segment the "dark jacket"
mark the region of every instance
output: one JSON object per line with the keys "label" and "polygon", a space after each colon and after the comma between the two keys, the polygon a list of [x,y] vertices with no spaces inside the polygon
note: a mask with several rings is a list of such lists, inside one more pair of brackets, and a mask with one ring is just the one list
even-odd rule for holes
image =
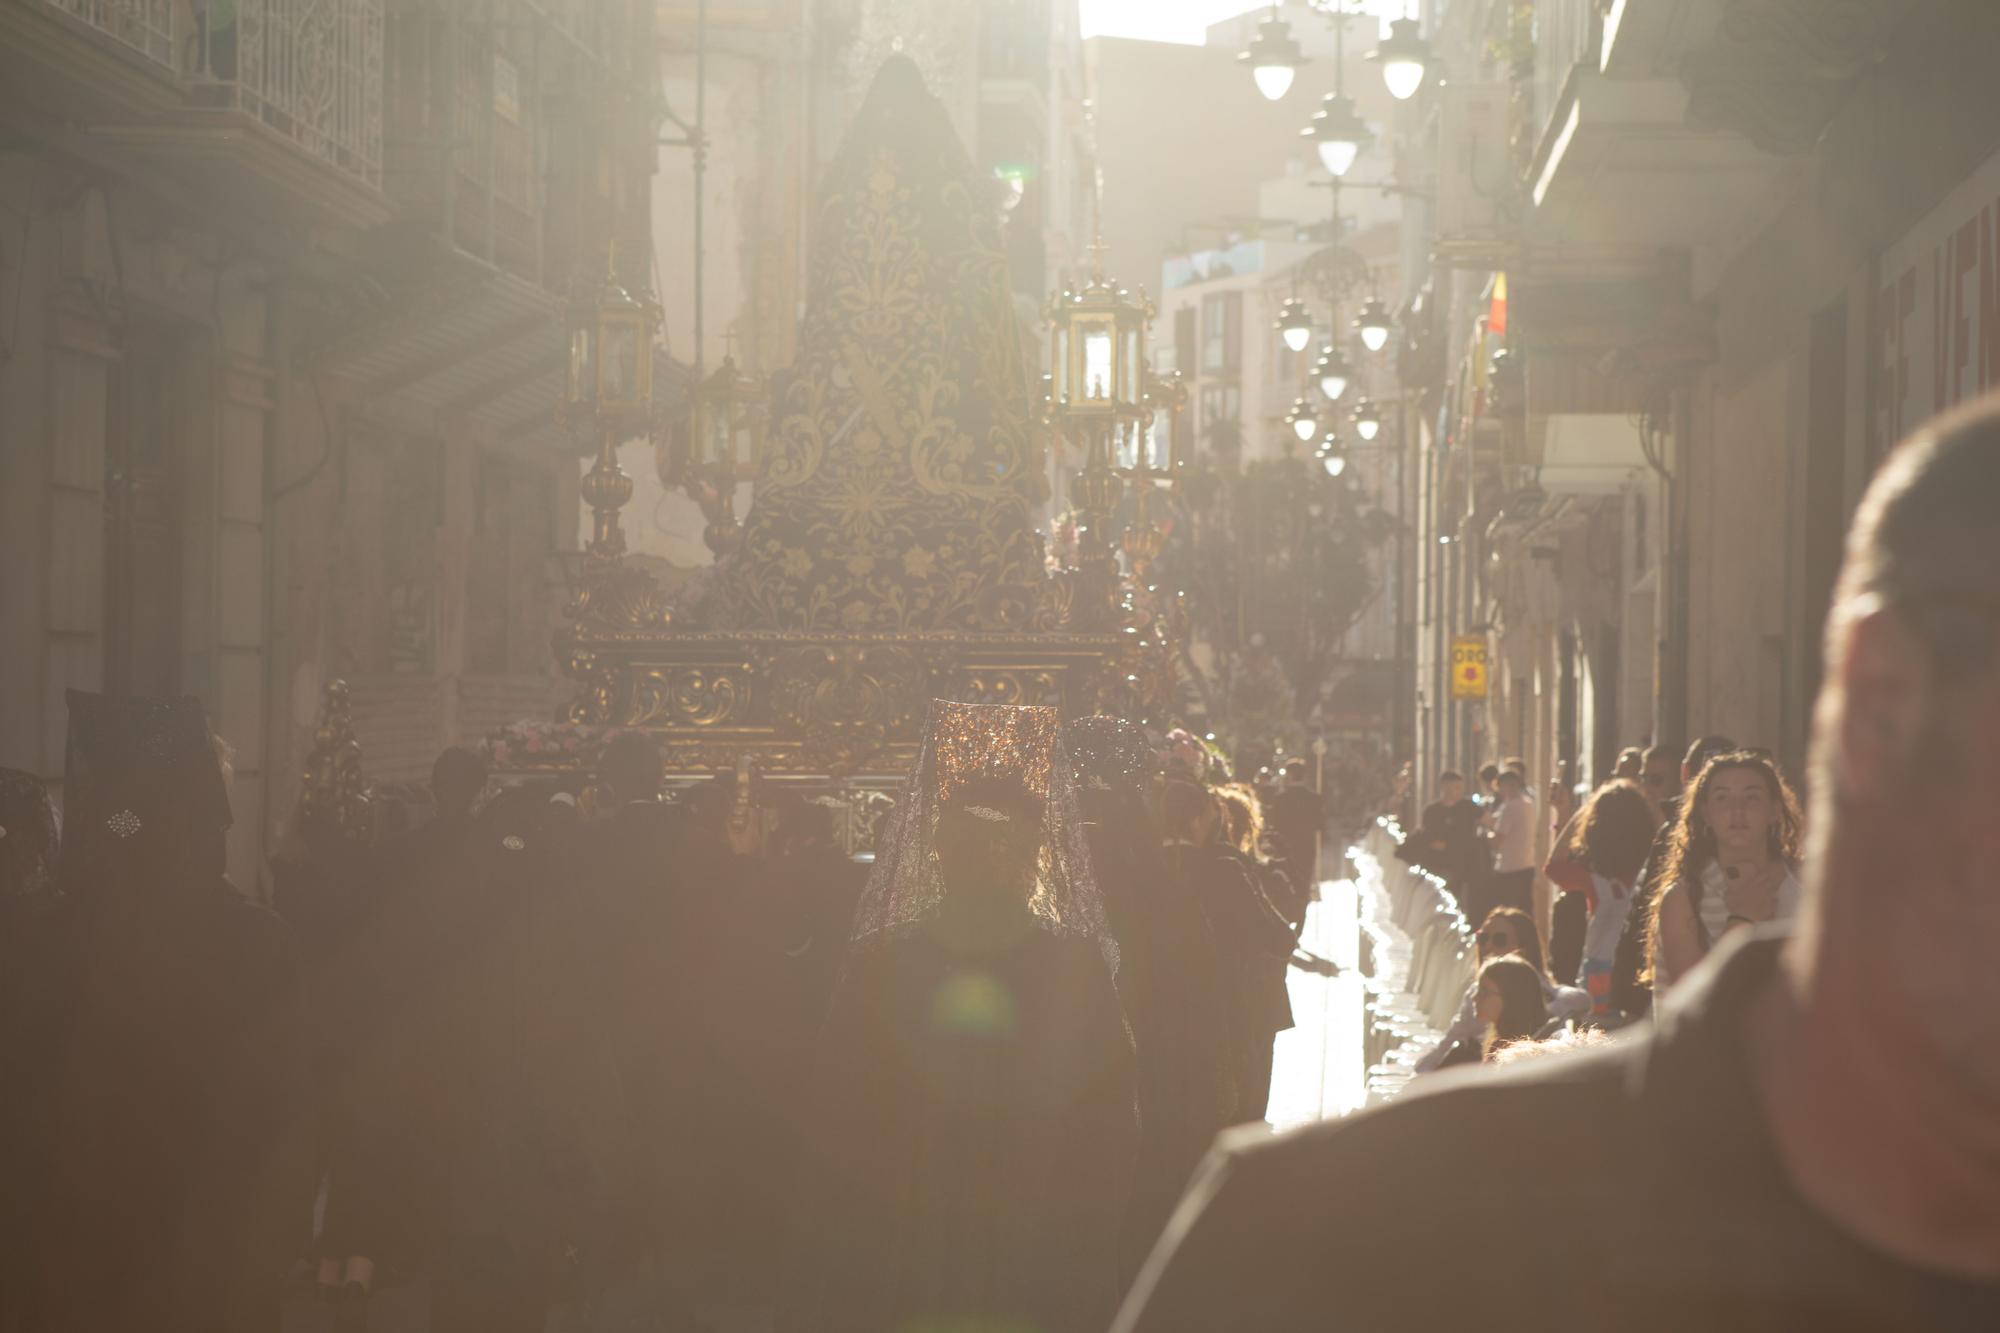
{"label": "dark jacket", "polygon": [[1870,1249],[1827,1221],[1793,1190],[1775,1152],[1753,1089],[1742,1030],[1749,1005],[1775,978],[1781,937],[1769,931],[1723,945],[1680,986],[1657,1031],[1630,1034],[1597,1051],[1547,1058],[1502,1071],[1479,1069],[1438,1075],[1387,1107],[1275,1138],[1241,1132],[1221,1141],[1114,1324],[1117,1333],[1211,1333],[1212,1329],[1419,1331],[1464,1328],[1579,1333],[1608,1329],[1843,1333],[1865,1329],[1985,1330],[2000,1327],[2000,1290],[1924,1273]]}

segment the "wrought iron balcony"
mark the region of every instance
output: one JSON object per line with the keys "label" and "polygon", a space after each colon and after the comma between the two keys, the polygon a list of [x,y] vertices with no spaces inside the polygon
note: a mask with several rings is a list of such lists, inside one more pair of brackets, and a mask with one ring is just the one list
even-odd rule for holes
{"label": "wrought iron balcony", "polygon": [[310,155],[376,189],[382,184],[384,0],[240,0],[226,5],[213,0],[194,0],[193,11],[198,28],[193,75],[203,100],[240,110]]}
{"label": "wrought iron balcony", "polygon": [[184,18],[184,7],[175,0],[45,0],[50,8],[63,12],[171,71],[179,72],[176,38],[178,17]]}

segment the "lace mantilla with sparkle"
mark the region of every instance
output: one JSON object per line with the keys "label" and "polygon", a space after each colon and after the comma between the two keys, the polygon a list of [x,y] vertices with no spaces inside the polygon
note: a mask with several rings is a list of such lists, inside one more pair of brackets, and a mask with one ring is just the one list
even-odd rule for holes
{"label": "lace mantilla with sparkle", "polygon": [[1072,767],[1062,744],[1060,717],[1054,708],[971,704],[934,700],[929,707],[925,741],[902,797],[878,840],[877,859],[853,921],[852,938],[857,945],[878,944],[937,918],[947,895],[934,850],[939,814],[959,787],[979,777],[1017,781],[1042,812],[1035,882],[1027,903],[1034,922],[1051,933],[1094,941],[1114,973],[1119,959],[1088,857]]}

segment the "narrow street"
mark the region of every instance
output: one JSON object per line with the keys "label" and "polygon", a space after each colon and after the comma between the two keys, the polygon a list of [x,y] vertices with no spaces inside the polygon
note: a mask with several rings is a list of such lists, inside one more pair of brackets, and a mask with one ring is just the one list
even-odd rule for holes
{"label": "narrow street", "polygon": [[1305,953],[1333,962],[1340,970],[1331,976],[1295,964],[1288,977],[1295,1027],[1278,1035],[1274,1055],[1273,1087],[1267,1115],[1275,1131],[1347,1113],[1362,1106],[1367,1083],[1362,1039],[1365,990],[1357,971],[1359,950],[1358,892],[1350,879],[1324,881],[1319,900],[1311,906],[1299,945]]}

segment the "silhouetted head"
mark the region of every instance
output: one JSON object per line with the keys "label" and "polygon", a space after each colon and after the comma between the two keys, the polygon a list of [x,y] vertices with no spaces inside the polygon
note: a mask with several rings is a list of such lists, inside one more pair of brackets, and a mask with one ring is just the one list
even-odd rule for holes
{"label": "silhouetted head", "polygon": [[993,776],[975,776],[959,784],[939,809],[934,846],[948,894],[995,892],[1010,897],[1018,892],[1024,902],[1034,880],[1042,837],[1041,806],[1017,779]]}
{"label": "silhouetted head", "polygon": [[468,815],[484,790],[489,774],[488,766],[484,758],[471,750],[460,747],[451,747],[444,750],[434,764],[432,776],[432,792],[439,818],[462,818]]}
{"label": "silhouetted head", "polygon": [[634,731],[625,731],[613,738],[606,746],[597,763],[597,775],[620,803],[651,800],[659,795],[664,779],[663,764],[657,742],[649,735]]}

